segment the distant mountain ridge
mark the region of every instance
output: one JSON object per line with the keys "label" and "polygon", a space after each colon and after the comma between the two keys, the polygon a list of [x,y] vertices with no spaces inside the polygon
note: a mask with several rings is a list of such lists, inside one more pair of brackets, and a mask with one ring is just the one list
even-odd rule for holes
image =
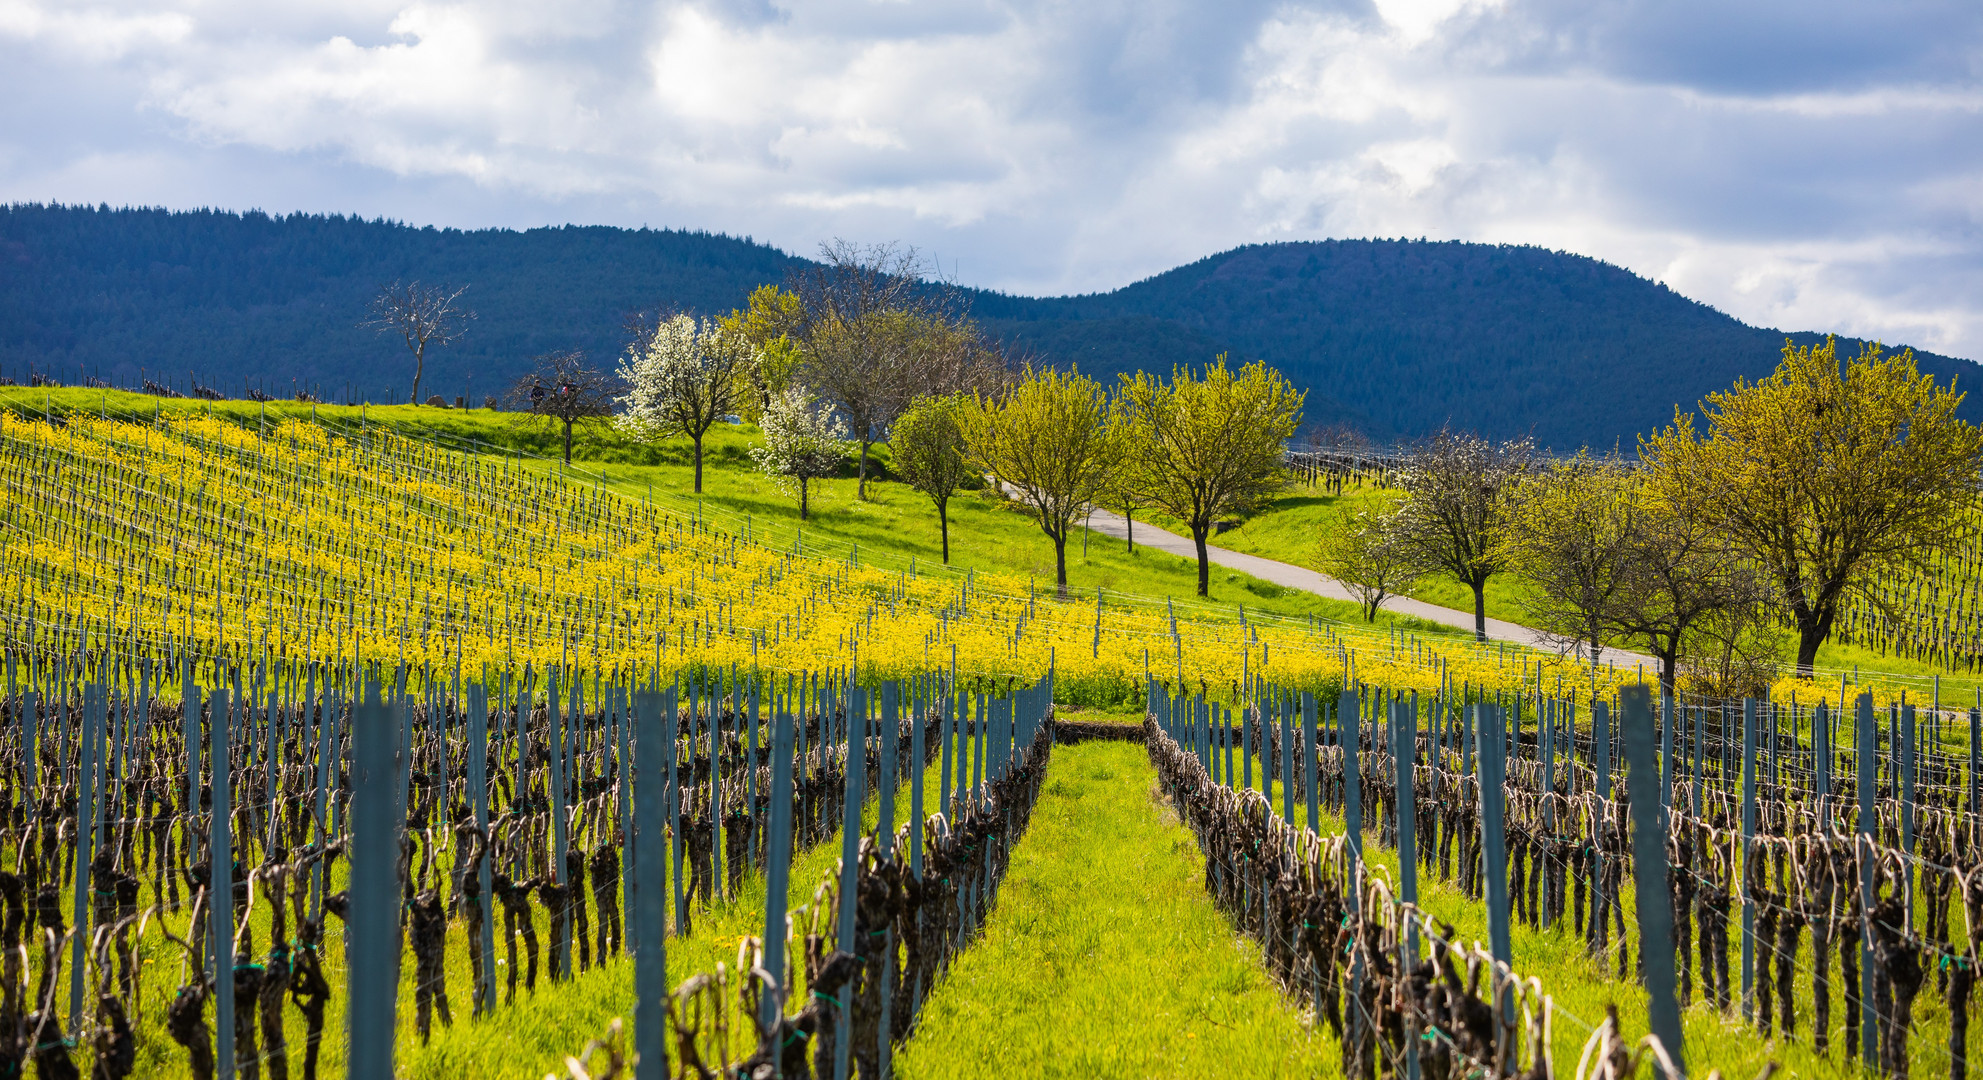
{"label": "distant mountain ridge", "polygon": [[[73,383],[87,376],[134,387],[142,375],[184,388],[190,376],[237,396],[250,385],[286,397],[302,386],[328,398],[405,396],[411,375],[400,343],[358,325],[378,284],[400,278],[465,283],[478,318],[463,341],[430,358],[424,392],[480,397],[501,391],[541,352],[580,347],[608,367],[620,351],[625,314],[663,306],[714,314],[738,306],[756,285],[779,282],[806,261],[755,241],[701,232],[568,226],[521,231],[433,229],[349,217],[20,205],[0,207],[0,373],[22,380],[31,368]],[[1633,446],[1638,435],[1670,420],[1675,405],[1773,369],[1785,334],[1753,327],[1610,264],[1538,248],[1452,242],[1337,240],[1251,245],[1211,256],[1107,293],[1041,299],[966,289],[974,316],[1021,351],[1098,376],[1203,363],[1217,353],[1269,362],[1309,392],[1309,423],[1353,425],[1382,440],[1422,435],[1447,423],[1497,436],[1531,433],[1550,448]],[[1968,361],[1917,352],[1922,369],[1969,386],[1983,369]],[[1961,411],[1983,423],[1983,397],[1970,398]]]}

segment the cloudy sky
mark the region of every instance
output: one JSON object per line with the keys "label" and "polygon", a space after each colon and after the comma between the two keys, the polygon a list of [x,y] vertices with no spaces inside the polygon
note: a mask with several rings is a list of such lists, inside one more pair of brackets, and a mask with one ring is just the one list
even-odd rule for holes
{"label": "cloudy sky", "polygon": [[1107,289],[1240,243],[1337,237],[1417,237],[1539,244],[1611,260],[1762,326],[1838,330],[1983,359],[1983,2],[1724,0],[1376,0],[1335,2],[724,0],[706,3],[167,0],[0,0],[0,199],[342,212],[464,227],[575,222],[703,228],[750,236],[805,254],[829,237],[914,242],[960,282],[1036,294]]}

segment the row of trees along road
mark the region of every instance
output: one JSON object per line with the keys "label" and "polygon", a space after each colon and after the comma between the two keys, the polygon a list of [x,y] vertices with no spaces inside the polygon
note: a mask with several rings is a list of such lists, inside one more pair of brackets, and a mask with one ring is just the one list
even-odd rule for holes
{"label": "row of trees along road", "polygon": [[890,447],[903,479],[930,497],[938,512],[948,558],[947,502],[969,477],[982,472],[1028,507],[1055,548],[1057,589],[1063,597],[1067,588],[1066,547],[1074,525],[1095,504],[1160,509],[1187,525],[1197,549],[1199,595],[1209,595],[1208,537],[1215,522],[1252,509],[1284,483],[1282,450],[1299,423],[1304,396],[1273,370],[1257,363],[1231,370],[1222,355],[1196,375],[1180,367],[1168,381],[1143,373],[1123,377],[1113,393],[1074,370],[1029,369],[992,394],[935,396],[918,400],[894,426]]}
{"label": "row of trees along road", "polygon": [[944,560],[949,561],[948,507],[953,494],[987,477],[1027,507],[1055,547],[1057,585],[1066,592],[1066,545],[1075,523],[1094,504],[1159,508],[1188,525],[1199,551],[1198,593],[1208,594],[1207,539],[1215,521],[1249,510],[1283,483],[1282,450],[1299,421],[1303,397],[1275,372],[1256,364],[1233,371],[1220,358],[1198,377],[1180,369],[1169,382],[1149,375],[1125,377],[1113,393],[1080,373],[1017,365],[968,318],[955,290],[929,280],[913,249],[824,245],[818,262],[793,274],[783,286],[755,290],[744,308],[714,321],[684,315],[630,323],[629,348],[617,374],[625,386],[616,423],[635,439],[687,437],[694,446],[696,492],[702,489],[702,440],[711,426],[731,414],[759,421],[765,441],[751,452],[759,467],[793,487],[805,520],[812,482],[837,473],[845,441],[857,449],[857,498],[866,499],[874,444],[888,442],[896,475],[929,497],[938,514]]}
{"label": "row of trees along road", "polygon": [[1356,589],[1370,618],[1385,596],[1404,592],[1422,574],[1440,571],[1472,587],[1477,635],[1485,639],[1485,585],[1494,574],[1509,572],[1521,582],[1520,603],[1526,621],[1595,661],[1607,642],[1635,645],[1659,661],[1662,684],[1673,690],[1684,656],[1708,693],[1735,693],[1768,681],[1771,628],[1788,625],[1797,634],[1796,671],[1808,677],[1843,605],[1855,595],[1878,602],[1868,587],[1884,572],[1928,564],[1974,510],[1983,466],[1983,432],[1954,415],[1962,395],[1918,372],[1910,352],[1888,355],[1874,345],[1842,364],[1831,342],[1802,349],[1787,343],[1774,375],[1710,395],[1700,408],[1705,424],[1677,409],[1674,423],[1641,441],[1637,458],[1544,459],[1523,439],[1497,443],[1444,431],[1413,452],[1400,473],[1404,497],[1393,509],[1346,510],[1318,545],[1318,568]]}

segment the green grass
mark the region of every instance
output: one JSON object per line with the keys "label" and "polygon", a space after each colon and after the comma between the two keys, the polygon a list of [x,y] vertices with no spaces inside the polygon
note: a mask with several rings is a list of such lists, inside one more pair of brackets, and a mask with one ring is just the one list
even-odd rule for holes
{"label": "green grass", "polygon": [[1192,837],[1153,796],[1155,778],[1142,746],[1124,742],[1056,747],[1043,794],[981,939],[963,954],[928,1000],[918,1030],[896,1061],[904,1078],[1305,1076],[1337,1074],[1341,1057],[1331,1038],[1313,1033],[1260,968],[1257,946],[1237,936],[1202,888],[1202,864]]}

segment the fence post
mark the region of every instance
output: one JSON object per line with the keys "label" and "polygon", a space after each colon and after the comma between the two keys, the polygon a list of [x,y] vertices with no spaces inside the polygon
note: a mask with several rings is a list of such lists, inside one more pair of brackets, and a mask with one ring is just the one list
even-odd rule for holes
{"label": "fence post", "polygon": [[73,907],[73,927],[71,955],[69,1030],[73,1034],[80,1030],[85,997],[87,945],[90,937],[90,864],[92,860],[98,792],[96,769],[102,735],[105,690],[103,686],[84,683],[83,690],[80,755],[78,760]]}
{"label": "fence post", "polygon": [[[665,1080],[669,1074],[664,1023],[667,986],[664,926],[661,913],[666,890],[663,880],[665,854],[664,821],[674,769],[674,724],[668,702],[660,692],[651,690],[636,694],[636,775],[622,762],[622,782],[634,784],[634,844],[628,850],[635,886],[630,918],[635,968],[634,1050],[640,1055],[636,1066],[637,1080]],[[767,911],[774,902],[782,904],[782,888],[767,893]],[[772,944],[766,941],[768,963]]]}
{"label": "fence post", "polygon": [[[1554,839],[1556,819],[1554,800],[1555,792],[1555,723],[1558,703],[1552,699],[1538,701],[1538,748],[1543,772],[1543,823],[1546,832]],[[1549,888],[1540,889],[1541,925],[1545,930],[1554,925],[1554,913]]]}
{"label": "fence post", "polygon": [[[352,838],[349,903],[348,1070],[350,1076],[392,1076],[398,931],[397,833],[400,823],[394,819],[392,791],[396,785],[395,738],[395,709],[381,702],[379,685],[367,679],[364,703],[354,710],[352,730]],[[223,713],[216,694],[215,716]]]}
{"label": "fence post", "polygon": [[1659,826],[1663,836],[1668,826],[1673,795],[1675,739],[1676,718],[1675,713],[1675,704],[1671,694],[1663,686],[1661,692],[1659,733],[1660,743],[1658,802],[1660,810]]}
{"label": "fence post", "polygon": [[[894,791],[898,777],[899,713],[899,683],[891,680],[881,684],[881,770],[877,777],[878,813],[876,848],[882,858],[894,858]],[[891,924],[883,933],[883,951],[881,959],[880,992],[881,1015],[879,1024],[877,1053],[881,1077],[888,1077],[890,1069],[895,941]]]}
{"label": "fence post", "polygon": [[229,752],[231,699],[226,689],[215,690],[209,701],[209,740],[208,758],[211,805],[209,817],[209,879],[208,908],[210,943],[210,963],[214,980],[216,1036],[216,1075],[222,1080],[229,1080],[235,1075],[233,968],[234,961],[232,904],[230,756]]}
{"label": "fence post", "polygon": [[[618,770],[617,792],[619,808],[622,908],[627,914],[623,919],[623,945],[631,956],[638,947],[637,934],[638,928],[631,916],[636,899],[638,877],[635,865],[637,859],[633,761],[635,711],[637,687],[636,677],[629,674],[627,686],[617,690],[615,699],[618,718],[615,735]],[[650,724],[656,721],[653,712],[643,711],[638,714],[647,717]]]}
{"label": "fence post", "polygon": [[[683,866],[685,839],[683,835],[685,804],[680,776],[680,744],[682,729],[679,700],[680,684],[679,677],[666,693],[662,703],[662,731],[667,737],[661,756],[666,775],[662,779],[666,802],[664,809],[670,838],[669,845],[671,868],[669,880],[673,904],[672,910],[675,932],[678,936],[687,934],[687,899],[684,888]],[[692,738],[688,750],[693,764],[694,742]],[[689,730],[693,732],[693,716]]]}
{"label": "fence post", "polygon": [[722,690],[720,670],[713,685],[709,687],[707,702],[708,716],[706,727],[709,735],[710,777],[709,789],[711,824],[711,862],[712,896],[719,898],[727,898],[727,853],[723,807],[723,776],[720,757],[725,734],[721,713]]}
{"label": "fence post", "polygon": [[1482,836],[1482,867],[1492,957],[1504,964],[1512,962],[1503,798],[1507,741],[1502,712],[1498,706],[1479,704],[1474,707],[1478,771],[1476,775]]}
{"label": "fence post", "polygon": [[[1754,698],[1744,698],[1743,706],[1742,816],[1741,820],[1743,870],[1738,880],[1746,882],[1753,853],[1753,842],[1756,828],[1757,762],[1756,744],[1757,728],[1757,704]],[[1741,929],[1742,935],[1741,969],[1742,981],[1742,1007],[1745,1024],[1753,1019],[1754,947],[1755,906],[1753,897],[1745,887],[1742,891]]]}
{"label": "fence post", "polygon": [[[1915,802],[1916,798],[1916,707],[1910,703],[1901,707],[1900,747],[1898,757],[1901,810],[1901,840],[1903,849],[1910,857],[1914,851]],[[1904,861],[1905,900],[1910,911],[1912,907],[1915,869],[1911,859]]]}
{"label": "fence post", "polygon": [[773,693],[772,769],[766,861],[766,912],[763,942],[764,967],[777,982],[777,993],[761,999],[759,1011],[761,1030],[768,1030],[776,1022],[784,1000],[789,994],[785,957],[787,896],[792,852],[793,724],[788,700],[783,708],[777,704]]}
{"label": "fence post", "polygon": [[1821,700],[1814,709],[1812,726],[1813,798],[1816,807],[1818,832],[1821,836],[1829,833],[1831,822],[1829,801],[1832,758],[1830,732],[1826,704]]}
{"label": "fence post", "polygon": [[1983,708],[1972,708],[1969,713],[1970,729],[1969,773],[1970,811],[1972,818],[1972,844],[1977,843],[1977,834],[1983,834],[1983,790]]}
{"label": "fence post", "polygon": [[1685,1076],[1681,1023],[1675,993],[1676,976],[1673,943],[1673,912],[1667,881],[1666,839],[1660,813],[1659,790],[1661,765],[1656,759],[1650,691],[1642,685],[1621,688],[1622,728],[1632,826],[1631,848],[1643,971],[1648,996],[1648,1021],[1651,1032],[1661,1040],[1681,1077]]}
{"label": "fence post", "polygon": [[1876,978],[1872,949],[1871,914],[1875,899],[1875,869],[1874,846],[1877,842],[1877,819],[1875,809],[1877,730],[1871,692],[1861,694],[1857,700],[1857,733],[1855,738],[1858,814],[1854,848],[1860,864],[1861,920],[1861,977],[1862,1061],[1870,1068],[1877,1059],[1877,1011],[1874,1007]]}
{"label": "fence post", "polygon": [[[1396,831],[1399,868],[1399,897],[1406,905],[1415,905],[1417,900],[1415,830],[1415,709],[1401,702],[1394,702],[1391,707],[1397,817]],[[1418,955],[1416,922],[1409,922],[1401,939],[1402,971],[1415,971]],[[1417,1080],[1420,1070],[1418,1042],[1414,1024],[1406,1032],[1406,1080]]]}
{"label": "fence post", "polygon": [[[1755,750],[1755,698],[1742,698],[1741,703],[1741,860],[1743,871],[1737,880],[1749,880],[1749,860],[1755,857],[1755,772],[1758,768]],[[1755,900],[1748,890],[1741,890],[1741,1019],[1748,1024],[1755,1014]]]}
{"label": "fence post", "polygon": [[1292,826],[1294,819],[1294,795],[1296,780],[1294,750],[1296,746],[1292,698],[1277,695],[1281,734],[1281,775],[1283,790],[1283,820]]}
{"label": "fence post", "polygon": [[1316,704],[1313,693],[1304,691],[1302,695],[1303,735],[1303,762],[1307,817],[1307,827],[1310,831],[1319,833],[1319,813],[1316,758],[1317,740]]}
{"label": "fence post", "polygon": [[1361,820],[1360,775],[1358,767],[1358,749],[1360,741],[1360,709],[1357,692],[1347,689],[1340,694],[1339,705],[1343,748],[1345,833],[1352,859],[1350,895],[1352,912],[1357,909],[1358,888],[1355,879],[1357,864],[1361,863]]}
{"label": "fence post", "polygon": [[482,985],[477,986],[473,1014],[479,1015],[493,1010],[496,1004],[495,951],[496,922],[494,918],[490,861],[494,851],[489,841],[488,787],[486,774],[488,743],[486,692],[480,683],[472,683],[469,687],[466,702],[470,732],[470,748],[467,763],[467,776],[476,826],[483,840],[483,855],[476,868],[478,892],[475,902],[480,910],[480,941],[472,944],[481,954]]}
{"label": "fence post", "polygon": [[[866,694],[860,687],[850,685],[847,692],[845,790],[840,881],[837,895],[838,917],[836,948],[858,957],[862,952],[855,938],[855,919],[857,900],[859,842],[863,824]],[[838,1010],[833,1080],[848,1080],[851,1043],[851,998],[849,994],[848,1007]]]}

